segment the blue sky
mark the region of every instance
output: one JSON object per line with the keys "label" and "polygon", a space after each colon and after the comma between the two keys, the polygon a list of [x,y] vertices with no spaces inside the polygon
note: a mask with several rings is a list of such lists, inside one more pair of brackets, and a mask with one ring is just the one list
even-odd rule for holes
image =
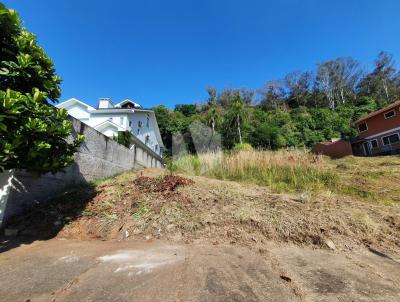
{"label": "blue sky", "polygon": [[290,71],[314,69],[316,63],[342,56],[353,56],[368,68],[380,50],[391,52],[400,62],[400,17],[400,1],[394,0],[346,0],[290,0],[272,1],[200,0],[196,1],[186,0],[152,1],[52,0],[16,1],[2,1],[9,7],[17,10],[27,29],[37,35],[39,43],[53,59],[58,73],[63,79],[61,101],[73,97],[94,105],[99,97],[110,97],[115,102],[125,98],[131,98],[146,107],[163,104],[171,108],[176,104],[202,101],[207,98],[206,87],[213,86],[219,89],[241,87],[258,88],[268,80],[281,78]]}

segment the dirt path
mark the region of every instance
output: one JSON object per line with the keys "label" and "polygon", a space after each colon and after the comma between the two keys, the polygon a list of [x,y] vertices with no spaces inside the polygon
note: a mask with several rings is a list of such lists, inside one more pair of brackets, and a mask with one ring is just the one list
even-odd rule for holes
{"label": "dirt path", "polygon": [[0,293],[1,301],[210,301],[400,301],[400,263],[395,259],[380,256],[367,251],[347,253],[316,250],[288,245],[271,245],[260,253],[232,245],[202,245],[198,244],[174,245],[161,241],[127,241],[123,242],[109,241],[81,241],[54,239],[47,241],[37,241],[28,245],[23,245],[0,254]]}

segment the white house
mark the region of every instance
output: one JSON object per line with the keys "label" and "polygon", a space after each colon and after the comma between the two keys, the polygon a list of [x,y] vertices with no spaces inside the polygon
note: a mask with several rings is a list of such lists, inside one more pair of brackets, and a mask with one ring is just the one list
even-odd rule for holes
{"label": "white house", "polygon": [[113,105],[110,98],[100,98],[97,109],[75,98],[72,98],[55,106],[66,109],[70,115],[95,129],[109,137],[113,137],[117,136],[119,131],[129,131],[138,138],[157,154],[161,156],[164,147],[156,119],[155,114],[152,110],[142,108],[142,106],[128,99]]}

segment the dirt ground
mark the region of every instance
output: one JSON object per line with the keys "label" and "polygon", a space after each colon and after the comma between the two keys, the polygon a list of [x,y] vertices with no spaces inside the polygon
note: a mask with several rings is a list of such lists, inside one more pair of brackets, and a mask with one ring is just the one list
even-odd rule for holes
{"label": "dirt ground", "polygon": [[292,194],[277,194],[262,186],[198,177],[171,175],[164,171],[150,169],[138,172],[128,172],[92,185],[67,191],[53,200],[49,205],[38,207],[15,220],[9,227],[18,232],[17,238],[4,238],[0,246],[0,275],[8,277],[0,279],[0,297],[5,301],[400,301],[400,212],[398,206],[369,202],[327,192]]}
{"label": "dirt ground", "polygon": [[[400,261],[367,251],[350,253],[329,251],[286,244],[266,243],[264,252],[254,252],[245,247],[226,245],[192,244],[174,244],[160,240],[136,241],[90,241],[55,239],[45,241],[39,241],[0,253],[0,293],[1,301],[139,301],[400,301]],[[7,246],[7,241],[2,241],[3,246]]]}
{"label": "dirt ground", "polygon": [[235,244],[248,247],[255,250],[262,249],[265,241],[283,242],[345,251],[374,246],[387,253],[400,254],[400,208],[396,206],[382,205],[324,192],[308,192],[296,194],[277,194],[270,192],[267,187],[213,179],[204,177],[185,177],[167,174],[165,171],[148,169],[140,172],[129,172],[101,182],[97,186],[79,188],[65,193],[57,198],[49,205],[45,205],[20,217],[11,227],[17,229],[20,234],[50,238],[56,235],[67,239],[140,240],[151,238],[167,240],[178,243],[184,242],[222,244]]}

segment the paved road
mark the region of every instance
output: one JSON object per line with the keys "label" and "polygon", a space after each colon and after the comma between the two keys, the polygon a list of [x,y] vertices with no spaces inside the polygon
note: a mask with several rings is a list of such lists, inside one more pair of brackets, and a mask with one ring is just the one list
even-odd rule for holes
{"label": "paved road", "polygon": [[274,247],[263,253],[253,253],[247,249],[231,246],[189,245],[173,245],[158,241],[132,242],[73,241],[57,239],[46,241],[38,241],[10,249],[0,254],[0,301],[179,301],[348,301],[352,300],[377,301],[399,301],[400,265],[395,260],[370,254],[347,257],[327,251],[315,251],[292,246]]}

